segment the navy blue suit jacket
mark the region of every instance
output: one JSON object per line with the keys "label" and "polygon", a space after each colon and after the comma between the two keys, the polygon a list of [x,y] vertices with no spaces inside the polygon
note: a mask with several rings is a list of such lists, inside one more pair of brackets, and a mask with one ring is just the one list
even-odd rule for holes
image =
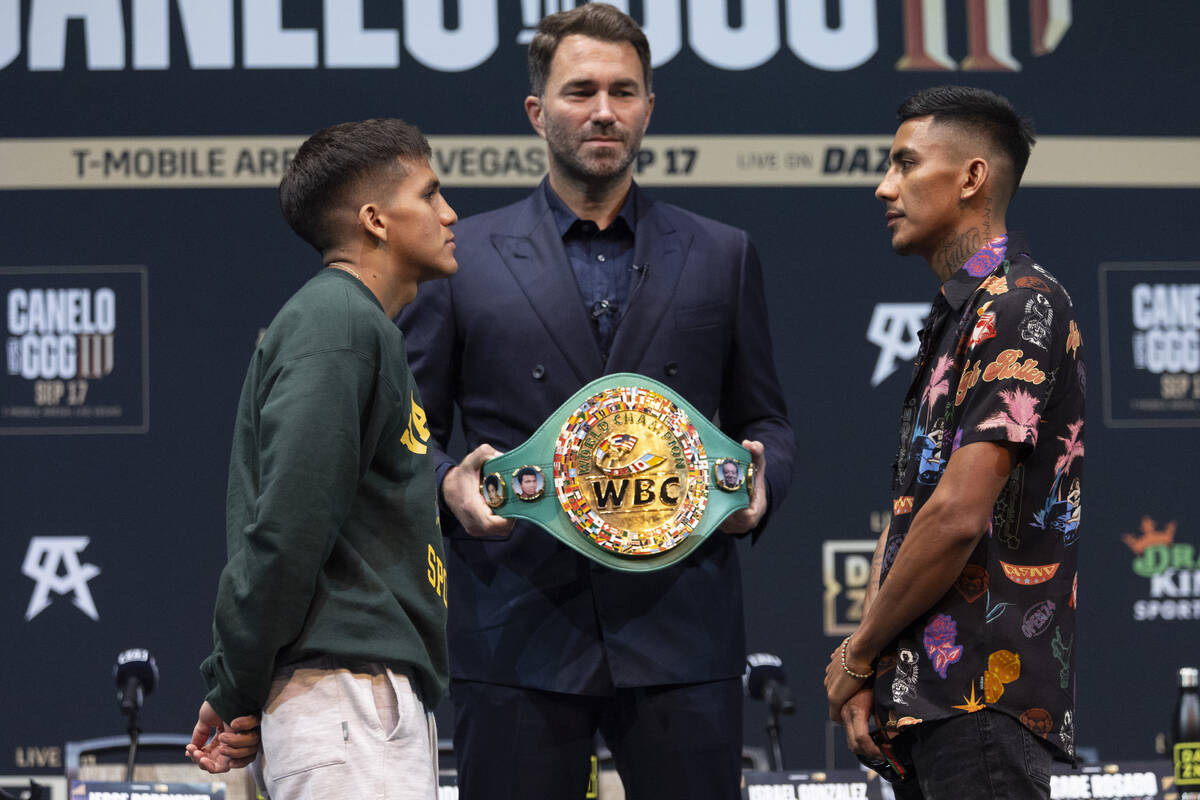
{"label": "navy blue suit jacket", "polygon": [[[468,449],[487,442],[503,452],[523,443],[554,410],[585,383],[610,372],[639,372],[668,384],[736,440],[757,439],[765,443],[770,505],[778,506],[791,481],[794,438],[773,364],[760,264],[745,232],[639,195],[634,263],[643,266],[605,364],[552,215],[540,188],[524,201],[464,220],[456,227],[458,274],[425,284],[400,319],[436,446],[432,447],[437,468],[453,461],[445,452],[457,405]],[[734,538],[716,531],[689,559],[660,572],[627,574],[596,565],[523,521],[504,540],[469,538],[445,508],[441,521],[447,538],[451,675],[457,678],[580,694],[605,694],[613,688],[707,681],[740,675],[745,657],[740,568]]]}

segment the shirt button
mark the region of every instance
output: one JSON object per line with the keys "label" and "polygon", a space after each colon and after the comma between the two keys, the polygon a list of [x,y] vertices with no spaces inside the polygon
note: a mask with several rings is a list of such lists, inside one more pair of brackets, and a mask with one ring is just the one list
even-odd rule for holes
{"label": "shirt button", "polygon": [[540,364],[536,364],[531,373],[532,377],[536,380],[541,380],[544,376],[545,372],[545,368]]}
{"label": "shirt button", "polygon": [[605,256],[602,254],[598,254],[597,256],[597,260],[601,262],[605,262],[606,260]]}
{"label": "shirt button", "polygon": [[669,361],[664,366],[664,371],[667,376],[675,376],[679,370],[679,366],[677,362],[673,361]]}

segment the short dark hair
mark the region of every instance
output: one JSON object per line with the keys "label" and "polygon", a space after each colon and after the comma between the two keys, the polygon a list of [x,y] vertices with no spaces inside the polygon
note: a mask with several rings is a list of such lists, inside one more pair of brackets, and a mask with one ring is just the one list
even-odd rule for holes
{"label": "short dark hair", "polygon": [[607,42],[627,42],[632,45],[641,62],[646,93],[651,91],[652,75],[649,43],[643,31],[631,17],[613,6],[603,2],[589,2],[584,5],[549,15],[542,19],[529,46],[528,63],[532,95],[541,96],[544,92],[554,54],[562,40],[569,35],[581,35]]}
{"label": "short dark hair", "polygon": [[1018,113],[1010,101],[1002,95],[980,88],[956,86],[941,86],[922,90],[904,100],[897,112],[901,122],[916,118],[930,116],[936,121],[954,124],[986,136],[997,149],[1010,160],[1013,171],[1013,193],[1019,184],[1028,161],[1035,138],[1032,122]]}
{"label": "short dark hair", "polygon": [[339,230],[338,217],[354,199],[358,191],[365,183],[401,179],[407,172],[402,162],[429,159],[432,151],[425,137],[417,127],[398,119],[371,119],[366,121],[341,123],[318,130],[302,144],[289,164],[279,187],[280,204],[283,215],[293,231],[322,254],[338,243],[346,232]]}
{"label": "short dark hair", "polygon": [[519,481],[527,476],[539,477],[539,472],[531,467],[523,467],[517,471],[516,476],[517,480]]}
{"label": "short dark hair", "polygon": [[501,487],[501,482],[500,478],[497,474],[493,473],[486,476],[483,482],[485,487],[490,487],[496,489],[498,492]]}

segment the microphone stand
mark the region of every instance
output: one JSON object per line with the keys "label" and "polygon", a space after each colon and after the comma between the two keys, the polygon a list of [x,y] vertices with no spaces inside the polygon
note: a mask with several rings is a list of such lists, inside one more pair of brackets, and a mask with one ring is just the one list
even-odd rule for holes
{"label": "microphone stand", "polygon": [[138,725],[138,710],[135,706],[128,710],[129,718],[128,734],[130,741],[130,745],[128,759],[126,767],[125,782],[133,782],[134,768],[138,746],[138,738],[140,733],[140,729]]}
{"label": "microphone stand", "polygon": [[780,714],[782,701],[773,681],[769,681],[764,691],[764,697],[767,707],[767,718],[766,729],[769,747],[768,758],[769,767],[771,771],[779,771],[783,769],[783,758],[782,754]]}

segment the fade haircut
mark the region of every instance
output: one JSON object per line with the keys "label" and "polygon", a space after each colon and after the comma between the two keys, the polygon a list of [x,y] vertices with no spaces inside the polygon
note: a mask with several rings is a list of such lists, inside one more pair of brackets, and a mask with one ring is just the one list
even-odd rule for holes
{"label": "fade haircut", "polygon": [[1001,153],[1007,157],[1013,171],[1013,178],[1009,196],[1016,191],[1028,161],[1032,147],[1036,140],[1031,121],[1020,116],[1008,99],[996,93],[979,88],[955,86],[943,86],[926,89],[910,96],[899,107],[897,113],[902,123],[911,119],[929,116],[936,122],[949,123],[983,136]]}
{"label": "fade haircut", "polygon": [[641,63],[646,94],[651,92],[652,74],[649,43],[644,33],[633,19],[608,3],[589,2],[584,5],[549,15],[542,19],[529,47],[528,58],[531,93],[539,98],[543,95],[555,52],[563,39],[571,35],[580,35],[607,42],[628,43],[634,48]]}
{"label": "fade haircut", "polygon": [[283,215],[294,232],[323,254],[346,236],[347,211],[364,190],[402,179],[407,174],[406,163],[431,157],[431,149],[425,137],[417,127],[398,119],[371,119],[366,121],[342,123],[319,130],[303,143],[288,166],[279,188],[280,204]]}

